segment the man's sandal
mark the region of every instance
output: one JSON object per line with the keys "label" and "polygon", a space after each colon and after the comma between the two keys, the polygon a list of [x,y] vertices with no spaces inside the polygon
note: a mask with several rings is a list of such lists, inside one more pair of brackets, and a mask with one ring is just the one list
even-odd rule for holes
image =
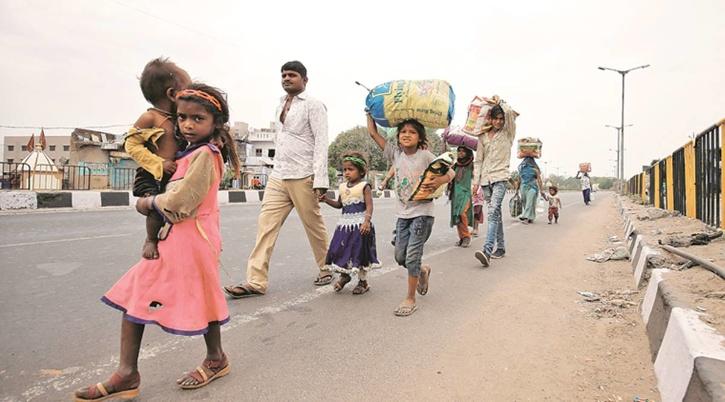
{"label": "man's sandal", "polygon": [[332,282],[334,278],[333,274],[329,273],[331,274],[325,274],[316,278],[313,283],[317,286],[324,286],[329,284],[332,283]]}
{"label": "man's sandal", "polygon": [[112,399],[133,399],[139,395],[140,376],[136,374],[135,378],[130,381],[131,388],[121,389],[124,379],[118,374],[114,372],[106,383],[98,383],[81,390],[76,391],[74,396],[76,402],[101,401]]}
{"label": "man's sandal", "polygon": [[248,284],[241,284],[237,285],[227,286],[223,287],[224,292],[234,299],[238,299],[243,298],[263,295],[264,293],[257,290],[252,287]]}
{"label": "man's sandal", "polygon": [[[206,386],[211,382],[228,374],[229,374],[231,368],[224,354],[223,359],[214,361],[210,360],[204,360],[202,365],[198,366],[195,370],[188,373],[183,377],[176,381],[180,388],[185,389],[197,389]],[[188,379],[192,379],[196,381],[196,383],[190,384],[184,384]],[[221,362],[225,364],[221,367],[213,367],[217,364],[221,365]]]}

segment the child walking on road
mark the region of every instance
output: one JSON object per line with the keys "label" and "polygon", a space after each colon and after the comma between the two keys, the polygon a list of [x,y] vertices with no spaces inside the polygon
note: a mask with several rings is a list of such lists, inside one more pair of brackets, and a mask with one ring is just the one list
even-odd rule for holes
{"label": "child walking on road", "polygon": [[457,150],[457,158],[455,166],[454,164],[455,177],[449,184],[449,195],[451,203],[451,216],[450,225],[456,227],[459,240],[455,245],[459,247],[466,248],[470,245],[472,235],[469,228],[473,223],[474,219],[472,205],[471,182],[473,170],[473,151],[465,146],[459,146]]}
{"label": "child walking on road", "polygon": [[549,194],[545,196],[549,204],[548,213],[548,224],[552,224],[552,219],[558,224],[559,215],[559,211],[561,208],[561,203],[560,199],[558,195],[558,187],[553,185],[549,187]]}
{"label": "child walking on road", "polygon": [[[392,162],[395,169],[395,189],[397,197],[397,215],[395,253],[396,263],[408,269],[407,296],[393,312],[398,316],[408,316],[416,312],[416,290],[421,295],[427,295],[431,270],[430,265],[421,266],[424,245],[431,233],[434,221],[434,205],[432,200],[422,201],[409,201],[419,183],[422,174],[435,157],[431,152],[425,149],[426,139],[425,129],[421,123],[413,119],[404,120],[397,127],[398,146],[387,141],[378,131],[377,126],[372,117],[368,114],[367,119],[367,126],[370,136],[384,152],[387,159]],[[455,173],[450,169],[447,174],[422,182],[421,187],[427,191],[433,191],[451,180]]]}
{"label": "child walking on road", "polygon": [[366,293],[370,288],[367,279],[368,270],[381,267],[376,254],[375,231],[372,222],[373,204],[371,186],[364,180],[367,170],[367,163],[365,157],[357,152],[350,152],[343,155],[342,170],[346,181],[339,186],[339,195],[338,200],[333,200],[324,195],[320,196],[320,200],[333,207],[342,210],[342,216],[339,220],[329,247],[324,270],[335,271],[341,274],[334,286],[335,292],[340,292],[352,279],[352,275],[356,273],[358,277],[358,282],[352,293],[358,295]]}
{"label": "child walking on road", "polygon": [[[176,152],[186,146],[186,141],[176,135],[174,130],[176,106],[176,94],[191,82],[188,73],[167,59],[156,58],[145,66],[140,78],[140,85],[144,96],[153,106],[141,115],[126,135],[124,146],[126,151],[140,167],[136,171],[133,188],[133,195],[137,197],[147,197],[157,195],[164,192],[169,179],[176,169],[174,158]],[[147,233],[142,252],[143,259],[158,259],[158,233],[163,224],[161,216],[155,213],[149,213],[146,218],[146,229]]]}
{"label": "child walking on road", "polygon": [[217,191],[224,169],[223,158],[227,158],[235,171],[239,171],[238,157],[227,125],[229,113],[225,97],[219,90],[202,84],[193,84],[175,95],[178,103],[176,128],[190,144],[178,157],[176,170],[170,181],[166,192],[152,197],[139,198],[136,207],[139,212],[146,215],[155,211],[162,215],[166,223],[160,234],[159,259],[143,259],[131,268],[102,298],[103,302],[123,312],[120,357],[118,368],[107,381],[90,386],[75,393],[75,401],[98,401],[113,398],[131,399],[138,395],[140,382],[138,359],[145,324],[157,324],[165,331],[173,334],[190,336],[203,334],[206,345],[206,356],[201,365],[178,380],[177,384],[183,389],[199,388],[229,373],[230,367],[222,348],[220,326],[229,320],[227,304],[219,285],[219,259],[221,251],[221,240]]}

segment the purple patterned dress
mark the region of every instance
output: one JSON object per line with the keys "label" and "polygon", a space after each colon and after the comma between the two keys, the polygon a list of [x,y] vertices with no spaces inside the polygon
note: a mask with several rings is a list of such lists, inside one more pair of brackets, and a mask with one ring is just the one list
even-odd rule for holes
{"label": "purple patterned dress", "polygon": [[357,272],[362,279],[369,270],[381,267],[376,252],[374,227],[371,223],[371,232],[364,236],[360,232],[360,227],[364,222],[366,207],[364,199],[364,188],[369,185],[366,181],[362,181],[349,188],[347,183],[341,184],[339,188],[340,199],[342,203],[342,216],[338,222],[327,253],[325,269],[350,275]]}

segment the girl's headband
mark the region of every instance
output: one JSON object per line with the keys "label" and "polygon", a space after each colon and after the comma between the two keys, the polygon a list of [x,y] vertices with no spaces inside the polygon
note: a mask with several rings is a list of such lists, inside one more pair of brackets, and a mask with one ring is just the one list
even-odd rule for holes
{"label": "girl's headband", "polygon": [[218,99],[205,92],[200,90],[190,89],[183,89],[177,93],[176,98],[177,100],[182,97],[196,97],[201,98],[208,101],[217,108],[219,112],[222,112],[222,108],[221,104]]}
{"label": "girl's headband", "polygon": [[347,161],[352,163],[356,165],[362,169],[366,169],[366,163],[363,159],[353,156],[348,156],[343,158],[343,161]]}

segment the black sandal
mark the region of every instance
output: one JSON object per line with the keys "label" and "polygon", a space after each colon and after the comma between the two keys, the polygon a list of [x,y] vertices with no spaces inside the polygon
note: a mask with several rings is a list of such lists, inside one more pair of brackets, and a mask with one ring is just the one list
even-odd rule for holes
{"label": "black sandal", "polygon": [[237,299],[249,297],[254,296],[259,296],[265,293],[258,291],[250,286],[249,284],[240,284],[238,285],[227,286],[223,287],[224,292],[228,294],[231,298]]}
{"label": "black sandal", "polygon": [[366,280],[360,280],[355,287],[352,292],[353,295],[360,295],[366,293],[370,288]]}
{"label": "black sandal", "polygon": [[319,286],[324,286],[329,284],[332,283],[332,282],[334,278],[333,274],[324,274],[326,275],[319,276],[313,281],[314,285]]}

